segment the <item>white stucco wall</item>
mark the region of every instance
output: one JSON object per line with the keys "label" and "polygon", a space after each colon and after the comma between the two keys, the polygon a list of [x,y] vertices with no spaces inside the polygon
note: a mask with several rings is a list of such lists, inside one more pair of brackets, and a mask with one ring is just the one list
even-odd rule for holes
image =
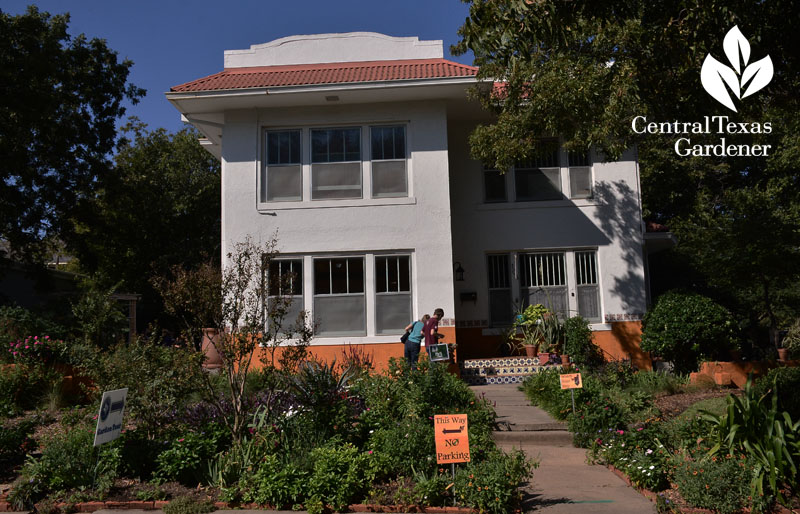
{"label": "white stucco wall", "polygon": [[[487,265],[486,253],[494,252],[522,252],[534,250],[575,250],[596,248],[600,280],[602,320],[611,315],[632,319],[645,312],[645,289],[639,183],[634,151],[626,152],[618,162],[593,162],[595,198],[517,203],[484,203],[483,171],[480,162],[470,159],[467,138],[474,125],[462,122],[450,124],[449,135],[452,215],[453,219],[454,261],[459,261],[466,271],[464,282],[456,282],[456,314],[458,320],[489,320]],[[460,302],[460,292],[477,292],[477,302]],[[562,191],[568,191],[566,168],[562,167]],[[593,161],[598,161],[602,158],[593,154]],[[562,153],[562,166],[566,160]],[[518,295],[511,300],[520,301]],[[576,293],[571,288],[567,294]]]}
{"label": "white stucco wall", "polygon": [[441,40],[420,41],[417,37],[395,37],[372,32],[353,32],[349,33],[302,35],[291,36],[252,46],[248,49],[225,51],[224,64],[226,68],[322,63],[352,62],[363,61],[413,59],[434,59],[443,57],[443,48]]}
{"label": "white stucco wall", "polygon": [[[223,256],[237,242],[249,236],[258,241],[266,241],[278,230],[279,248],[283,254],[309,256],[348,255],[401,250],[412,254],[412,274],[413,314],[417,317],[440,306],[452,318],[454,308],[446,113],[442,102],[426,102],[239,111],[225,112],[222,153],[222,218]],[[257,181],[263,153],[263,131],[268,128],[336,127],[351,125],[367,126],[373,123],[401,123],[407,126],[409,197],[366,200],[336,200],[275,203],[259,207],[257,200]],[[374,336],[374,320],[368,319],[367,338],[316,338],[315,344],[368,341],[397,341],[397,336]],[[307,310],[313,306],[310,256],[305,262],[305,300]],[[370,289],[375,287],[367,280],[367,302],[371,302]],[[368,258],[366,276],[369,280],[372,265]]]}

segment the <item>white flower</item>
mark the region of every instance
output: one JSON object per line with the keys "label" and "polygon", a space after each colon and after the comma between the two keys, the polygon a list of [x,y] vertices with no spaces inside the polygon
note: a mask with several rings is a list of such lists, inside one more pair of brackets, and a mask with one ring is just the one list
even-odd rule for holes
{"label": "white flower", "polygon": [[655,469],[654,468],[654,465],[652,465],[648,468],[651,470]]}
{"label": "white flower", "polygon": [[650,449],[647,449],[646,454],[647,455],[649,455],[653,453],[654,452]]}

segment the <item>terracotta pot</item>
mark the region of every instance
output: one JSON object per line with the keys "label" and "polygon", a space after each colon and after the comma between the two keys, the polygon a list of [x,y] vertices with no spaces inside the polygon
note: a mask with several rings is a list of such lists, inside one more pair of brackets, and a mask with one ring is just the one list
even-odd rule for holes
{"label": "terracotta pot", "polygon": [[534,345],[525,345],[526,356],[529,357],[536,357],[538,354],[538,347]]}
{"label": "terracotta pot", "polygon": [[220,332],[218,329],[214,328],[203,328],[202,350],[205,356],[203,367],[210,370],[219,370],[222,366],[222,359],[215,346],[214,347],[214,342],[219,342]]}
{"label": "terracotta pot", "polygon": [[789,350],[786,348],[780,348],[776,351],[778,351],[778,359],[782,361],[786,361],[789,360]]}

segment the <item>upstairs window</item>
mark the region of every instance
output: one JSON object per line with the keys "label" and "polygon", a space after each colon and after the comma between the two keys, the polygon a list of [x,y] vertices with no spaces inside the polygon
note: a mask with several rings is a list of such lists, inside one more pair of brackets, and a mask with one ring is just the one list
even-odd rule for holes
{"label": "upstairs window", "polygon": [[570,198],[591,198],[593,195],[593,184],[591,163],[588,150],[580,152],[569,152],[568,155],[570,190]]}
{"label": "upstairs window", "polygon": [[556,140],[544,142],[539,150],[539,154],[531,161],[520,163],[515,166],[515,179],[516,201],[524,201],[558,200],[562,198],[561,189],[561,181],[559,155],[559,146]]}
{"label": "upstairs window", "polygon": [[372,186],[372,197],[398,197],[407,196],[406,142],[404,126],[372,126],[371,131]]}
{"label": "upstairs window", "polygon": [[506,174],[502,173],[498,170],[484,167],[483,173],[484,189],[484,201],[487,203],[507,202],[506,179]]}
{"label": "upstairs window", "polygon": [[343,128],[311,130],[311,163],[312,199],[331,199],[362,198],[361,137],[361,128]]}
{"label": "upstairs window", "polygon": [[510,325],[513,320],[513,311],[509,254],[487,255],[490,323],[494,326],[499,326]]}
{"label": "upstairs window", "polygon": [[267,131],[266,136],[266,162],[260,182],[260,202],[298,201],[302,198],[301,130],[288,130],[286,131]]}

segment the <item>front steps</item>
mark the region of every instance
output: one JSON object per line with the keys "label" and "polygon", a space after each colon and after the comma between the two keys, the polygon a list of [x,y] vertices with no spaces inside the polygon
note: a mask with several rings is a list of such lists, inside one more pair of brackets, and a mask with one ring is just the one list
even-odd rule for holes
{"label": "front steps", "polygon": [[550,368],[556,365],[544,362],[548,359],[536,357],[500,357],[502,358],[468,359],[461,363],[461,378],[470,385],[511,384],[521,384],[526,377],[544,368]]}

